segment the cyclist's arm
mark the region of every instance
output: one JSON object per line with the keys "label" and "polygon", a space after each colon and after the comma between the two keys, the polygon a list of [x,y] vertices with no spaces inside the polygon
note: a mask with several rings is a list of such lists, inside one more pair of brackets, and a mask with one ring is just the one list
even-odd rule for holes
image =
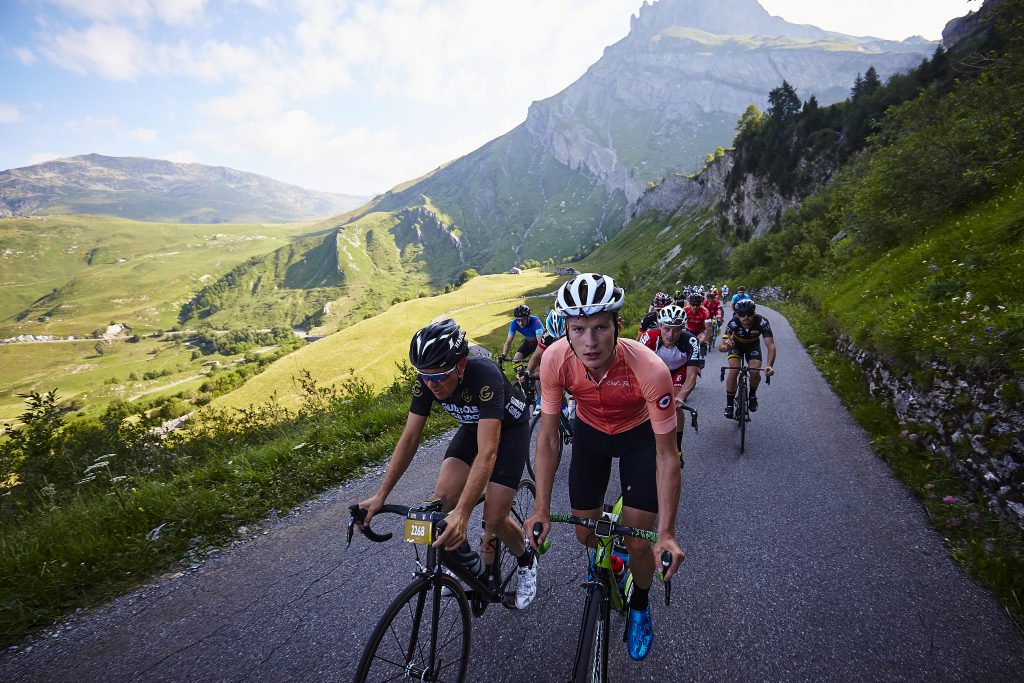
{"label": "cyclist's arm", "polygon": [[667,550],[673,554],[673,563],[665,578],[670,578],[682,560],[683,554],[675,538],[676,528],[676,511],[679,505],[680,489],[679,452],[676,446],[675,436],[674,431],[663,434],[655,434],[657,457],[656,463],[658,510],[658,540],[654,547],[654,558],[660,558],[662,553]]}
{"label": "cyclist's arm", "polygon": [[765,370],[767,375],[774,374],[773,368],[776,357],[776,345],[773,337],[763,337],[768,354]]}
{"label": "cyclist's arm", "polygon": [[731,337],[731,333],[725,332],[719,345],[719,351],[725,352],[731,350],[735,344]]}
{"label": "cyclist's arm", "polygon": [[688,366],[686,377],[683,384],[677,390],[676,396],[680,402],[684,402],[688,397],[695,387],[696,383],[698,370],[697,366]]}
{"label": "cyclist's arm", "polygon": [[538,346],[534,353],[528,360],[526,369],[530,373],[534,375],[539,367],[541,359],[546,348],[539,345]]}
{"label": "cyclist's arm", "polygon": [[481,418],[477,428],[477,455],[472,465],[458,502],[446,518],[447,526],[445,530],[433,545],[437,547],[442,546],[453,551],[466,540],[468,533],[468,521],[492,473],[497,455],[501,429],[501,420],[492,418],[488,419]]}
{"label": "cyclist's arm", "polygon": [[380,508],[405,472],[408,468],[419,445],[427,416],[417,414],[410,412],[402,434],[397,442],[383,478],[374,496],[360,503],[360,507],[369,511],[361,527],[369,523],[372,517]]}
{"label": "cyclist's arm", "polygon": [[504,343],[502,351],[500,355],[503,357],[507,355],[512,343],[514,336],[515,332],[513,331],[508,334],[508,335]]}
{"label": "cyclist's arm", "polygon": [[559,414],[542,412],[538,435],[535,468],[536,482],[536,496],[533,513],[525,525],[530,543],[534,542],[532,531],[534,523],[539,522],[543,525],[544,529],[539,539],[540,542],[546,537],[550,526],[550,515],[553,481],[557,464],[557,449]]}

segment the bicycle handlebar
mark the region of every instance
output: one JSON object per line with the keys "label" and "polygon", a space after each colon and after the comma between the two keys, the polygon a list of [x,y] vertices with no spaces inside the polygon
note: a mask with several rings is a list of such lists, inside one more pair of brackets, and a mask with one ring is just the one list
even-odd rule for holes
{"label": "bicycle handlebar", "polygon": [[[726,370],[735,370],[739,372],[766,372],[766,369],[762,368],[752,368],[748,366],[739,367],[721,366],[720,377],[720,381],[724,381]],[[766,375],[765,377],[767,385],[770,385],[772,375]]]}
{"label": "bicycle handlebar", "polygon": [[683,403],[680,407],[691,414],[691,426],[695,431],[699,433],[698,420],[698,411]]}
{"label": "bicycle handlebar", "polygon": [[550,515],[551,522],[569,523],[584,527],[593,531],[595,535],[601,538],[605,538],[615,535],[621,535],[637,537],[655,543],[658,537],[656,532],[618,524],[607,519],[599,519],[581,518],[574,515],[568,515],[555,513]]}
{"label": "bicycle handlebar", "polygon": [[[347,537],[347,542],[346,547],[350,546],[352,541],[353,533],[356,522],[364,522],[368,511],[366,509],[360,508],[358,504],[349,505],[350,515],[348,522]],[[373,531],[369,526],[365,526],[361,532],[369,539],[374,542],[385,542],[389,540],[393,537],[392,533],[379,534]],[[411,507],[401,505],[385,504],[378,513],[389,513],[407,516]]]}

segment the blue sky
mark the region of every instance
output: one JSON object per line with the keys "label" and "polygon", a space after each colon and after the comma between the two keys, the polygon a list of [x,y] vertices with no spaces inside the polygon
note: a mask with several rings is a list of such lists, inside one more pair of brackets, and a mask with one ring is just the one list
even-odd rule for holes
{"label": "blue sky", "polygon": [[[141,156],[228,166],[315,189],[361,194],[378,193],[470,151],[521,123],[531,102],[549,97],[576,80],[607,46],[623,37],[643,0],[223,0],[0,0],[0,169],[19,167],[54,158],[95,152],[115,156]],[[981,6],[977,0],[760,0],[768,11],[792,21],[850,34],[900,39],[916,34],[937,40],[946,21]]]}

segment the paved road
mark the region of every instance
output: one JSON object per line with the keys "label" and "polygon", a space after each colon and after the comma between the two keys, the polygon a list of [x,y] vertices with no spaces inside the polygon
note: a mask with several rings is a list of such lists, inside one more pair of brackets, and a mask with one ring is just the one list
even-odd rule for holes
{"label": "paved road", "polygon": [[[770,315],[780,347],[777,379],[760,393],[762,406],[751,424],[747,454],[739,457],[736,425],[720,417],[724,391],[713,371],[698,386],[694,401],[703,414],[700,434],[687,433],[684,449],[689,453],[678,529],[689,557],[674,585],[673,605],[666,609],[657,588],[653,593],[657,639],[653,654],[642,664],[632,663],[618,645],[611,666],[613,680],[1021,680],[1024,676],[1024,652],[1018,630],[993,598],[965,576],[950,558],[919,505],[869,450],[867,435],[854,424],[778,315]],[[340,523],[346,504],[372,491],[378,471],[329,493],[191,573],[165,578],[100,610],[75,617],[44,643],[0,656],[0,679],[7,681],[207,681],[309,681],[349,679],[364,640],[389,599],[410,578],[410,549],[402,544],[374,545],[362,539],[345,552]],[[541,592],[535,605],[521,614],[494,607],[474,622],[473,681],[548,681],[562,678],[569,666],[582,594],[578,586],[583,559],[567,528],[560,529],[552,555],[541,567]],[[436,447],[423,450],[393,499],[416,502],[430,492],[440,456]],[[719,365],[722,354],[712,353],[708,369]]]}

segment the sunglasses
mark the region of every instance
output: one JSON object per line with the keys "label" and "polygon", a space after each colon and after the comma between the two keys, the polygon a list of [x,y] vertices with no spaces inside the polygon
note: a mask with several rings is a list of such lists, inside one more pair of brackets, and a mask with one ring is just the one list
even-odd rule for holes
{"label": "sunglasses", "polygon": [[437,383],[441,382],[457,369],[457,366],[454,366],[450,369],[440,373],[435,373],[429,374],[420,372],[418,374],[422,381],[427,382],[432,382]]}

